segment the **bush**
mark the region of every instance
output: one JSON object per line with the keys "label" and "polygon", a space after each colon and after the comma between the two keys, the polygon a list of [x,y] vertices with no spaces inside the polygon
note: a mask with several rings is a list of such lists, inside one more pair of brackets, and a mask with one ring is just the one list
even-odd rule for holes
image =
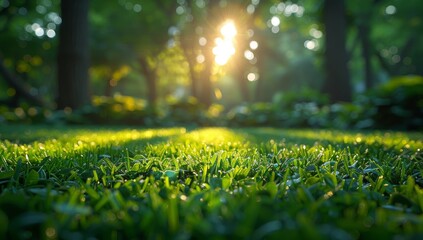
{"label": "bush", "polygon": [[147,123],[149,114],[146,107],[146,103],[144,100],[135,98],[128,96],[116,95],[112,97],[98,96],[93,97],[92,105],[86,106],[66,116],[66,121],[70,123],[83,124],[116,124],[141,125]]}
{"label": "bush", "polygon": [[229,125],[236,126],[260,126],[273,125],[273,126],[278,124],[278,120],[275,112],[273,104],[263,102],[261,103],[245,104],[235,107],[228,112],[227,116],[228,122],[229,120]]}
{"label": "bush", "polygon": [[332,128],[343,129],[365,129],[371,127],[373,122],[369,119],[363,118],[364,114],[367,110],[360,105],[355,103],[337,103],[331,105],[327,107],[327,113],[326,127]]}
{"label": "bush", "polygon": [[207,108],[194,97],[181,98],[183,99],[169,98],[167,101],[167,106],[166,111],[164,118],[160,119],[160,125],[168,125],[172,126],[177,125],[194,125],[201,126],[220,125],[224,125],[222,117],[223,105],[214,104]]}
{"label": "bush", "polygon": [[309,103],[313,102],[319,107],[329,104],[329,100],[327,96],[317,91],[307,88],[305,88],[298,91],[280,92],[275,95],[273,99],[273,102],[278,110],[284,111],[289,110],[294,110],[296,104]]}
{"label": "bush", "polygon": [[167,103],[168,107],[167,112],[165,116],[165,121],[172,124],[172,125],[177,124],[185,124],[189,123],[196,124],[201,124],[203,116],[203,111],[205,111],[205,107],[194,97],[187,97],[189,98],[178,99],[172,98],[168,99]]}
{"label": "bush", "polygon": [[327,96],[315,90],[305,88],[299,91],[281,92],[276,94],[273,100],[274,106],[279,124],[284,127],[322,127],[327,125],[327,108],[323,108],[329,103]]}
{"label": "bush", "polygon": [[321,111],[321,107],[316,104],[318,103],[312,102],[305,102],[301,103],[295,103],[293,107],[287,111],[279,111],[278,114],[281,120],[281,124],[285,127],[320,127],[324,126],[326,118],[325,112]]}
{"label": "bush", "polygon": [[15,108],[9,108],[5,106],[0,106],[0,123],[24,123],[28,124],[35,123],[42,123],[47,121],[51,118],[52,114],[51,110],[46,108],[38,107],[32,107],[25,105]]}
{"label": "bush", "polygon": [[[264,126],[293,127],[304,128],[311,127],[315,128],[341,126],[348,125],[340,122],[348,120],[346,116],[339,119],[339,115],[345,116],[348,113],[339,114],[343,111],[349,110],[341,104],[337,107],[328,105],[328,98],[324,95],[316,91],[308,89],[304,89],[298,92],[282,92],[275,95],[272,103],[256,103],[238,106],[232,109],[228,114],[228,118],[230,125],[239,126]],[[335,119],[338,123],[334,124]]]}
{"label": "bush", "polygon": [[362,105],[366,110],[363,119],[367,119],[373,123],[372,127],[375,128],[387,129],[410,130],[422,129],[423,125],[423,77],[419,76],[401,76],[393,79],[366,94],[363,98],[359,99],[358,104]]}
{"label": "bush", "polygon": [[13,123],[59,123],[98,124],[160,126],[191,125],[198,126],[214,126],[218,125],[243,126],[264,126],[314,128],[362,129],[372,128],[381,129],[414,130],[423,129],[423,77],[413,76],[396,77],[388,82],[360,96],[353,103],[340,103],[329,105],[328,98],[319,92],[307,89],[295,92],[285,92],[276,94],[271,104],[263,102],[239,105],[233,108],[226,114],[222,114],[224,106],[218,105],[213,105],[207,108],[196,99],[192,97],[180,99],[168,99],[158,113],[149,110],[144,100],[126,96],[116,95],[112,97],[97,96],[93,98],[93,104],[72,112],[70,109],[52,112],[46,109],[24,106],[14,109],[0,107],[0,122]]}

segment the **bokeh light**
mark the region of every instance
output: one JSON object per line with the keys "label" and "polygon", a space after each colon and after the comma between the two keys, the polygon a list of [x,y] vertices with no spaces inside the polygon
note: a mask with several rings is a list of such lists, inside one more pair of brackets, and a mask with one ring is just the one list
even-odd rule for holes
{"label": "bokeh light", "polygon": [[244,53],[244,57],[248,60],[253,60],[254,58],[254,53],[252,51],[248,50],[247,49]]}
{"label": "bokeh light", "polygon": [[387,15],[392,15],[396,13],[396,7],[392,5],[390,5],[386,7],[385,12]]}
{"label": "bokeh light", "polygon": [[41,37],[44,35],[44,29],[42,28],[38,28],[34,31],[36,36]]}
{"label": "bokeh light", "polygon": [[205,56],[201,54],[199,55],[197,55],[196,60],[197,62],[201,64],[202,63],[205,61]]}
{"label": "bokeh light", "polygon": [[182,6],[178,6],[176,9],[176,13],[179,15],[181,15],[185,13],[185,8]]}
{"label": "bokeh light", "polygon": [[274,15],[271,19],[271,24],[276,27],[280,25],[280,21],[279,17],[275,16]]}
{"label": "bokeh light", "polygon": [[314,28],[311,28],[309,32],[310,35],[315,38],[320,38],[324,35],[323,34],[321,31]]}
{"label": "bokeh light", "polygon": [[251,4],[247,6],[247,11],[249,14],[253,14],[255,11],[255,6],[252,4]]}
{"label": "bokeh light", "polygon": [[201,37],[200,39],[199,37],[199,42],[200,46],[205,46],[207,43],[207,39],[205,37]]}
{"label": "bokeh light", "polygon": [[49,28],[46,32],[47,37],[52,38],[54,38],[56,36],[56,32],[54,30],[50,29]]}
{"label": "bokeh light", "polygon": [[318,43],[316,39],[312,39],[314,40],[306,40],[304,43],[304,47],[310,50],[317,50],[318,48]]}
{"label": "bokeh light", "polygon": [[256,50],[258,47],[258,42],[256,41],[251,41],[249,45],[252,50]]}
{"label": "bokeh light", "polygon": [[257,74],[255,73],[250,72],[249,74],[248,72],[247,79],[248,81],[252,82],[257,80]]}
{"label": "bokeh light", "polygon": [[135,4],[133,7],[133,11],[138,13],[141,12],[142,8],[143,7],[139,4]]}

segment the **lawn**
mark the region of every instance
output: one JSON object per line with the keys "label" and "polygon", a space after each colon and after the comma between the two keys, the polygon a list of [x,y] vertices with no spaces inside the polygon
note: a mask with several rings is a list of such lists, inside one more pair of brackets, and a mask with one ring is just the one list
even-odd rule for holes
{"label": "lawn", "polygon": [[314,130],[259,128],[194,128],[136,129],[88,127],[8,126],[0,126],[0,239],[282,239],[380,239],[423,238],[423,134],[394,132],[349,132],[333,130]]}

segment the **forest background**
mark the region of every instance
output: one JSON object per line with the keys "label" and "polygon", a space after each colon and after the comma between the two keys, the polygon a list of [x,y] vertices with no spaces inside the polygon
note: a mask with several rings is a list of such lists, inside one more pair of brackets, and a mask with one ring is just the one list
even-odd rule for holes
{"label": "forest background", "polygon": [[274,1],[270,0],[234,1],[176,0],[144,1],[127,0],[109,1],[85,1],[19,0],[15,1],[1,0],[0,5],[0,91],[2,122],[33,122],[156,125],[178,125],[182,124],[251,126],[268,125],[287,127],[307,127],[421,129],[423,123],[422,76],[422,46],[423,24],[421,14],[423,6],[419,1],[374,0],[347,1],[325,0],[301,1]]}

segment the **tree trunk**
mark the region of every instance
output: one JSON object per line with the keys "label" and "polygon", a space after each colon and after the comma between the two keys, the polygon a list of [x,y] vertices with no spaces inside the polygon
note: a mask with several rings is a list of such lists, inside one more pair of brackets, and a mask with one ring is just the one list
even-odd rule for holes
{"label": "tree trunk", "polygon": [[245,73],[240,71],[237,78],[239,85],[241,93],[242,99],[244,102],[248,102],[250,101],[250,97],[248,85],[248,81],[246,80]]}
{"label": "tree trunk", "polygon": [[204,47],[204,54],[205,60],[204,62],[205,66],[204,70],[201,74],[201,78],[200,101],[205,107],[209,107],[212,103],[212,92],[213,88],[212,81],[212,73],[213,67],[215,63],[215,57],[212,50],[214,46],[214,41],[216,34],[218,23],[221,19],[216,16],[221,16],[221,9],[219,6],[219,1],[209,1],[207,16],[207,22],[208,26],[203,26],[205,33],[204,35],[207,39],[207,43]]}
{"label": "tree trunk", "polygon": [[204,49],[204,70],[200,73],[199,92],[199,99],[202,104],[206,107],[210,106],[212,102],[212,71],[214,64],[214,55],[212,51],[213,47],[214,40],[213,29],[207,29],[205,35],[207,39],[207,43]]}
{"label": "tree trunk", "polygon": [[[240,63],[240,66],[234,70],[235,80],[237,81],[241,95],[241,97],[243,102],[249,102],[250,99],[248,85],[248,81],[245,76],[246,70],[244,66],[248,66],[248,62],[244,61],[243,63],[239,62],[237,63]],[[241,59],[236,59],[239,60],[243,60]]]}
{"label": "tree trunk", "polygon": [[195,70],[196,60],[196,56],[194,48],[195,44],[195,43],[192,39],[192,34],[194,33],[188,33],[188,36],[182,35],[181,40],[181,47],[183,51],[189,65],[189,69],[191,84],[191,96],[198,98],[197,81],[198,83],[198,74]]}
{"label": "tree trunk", "polygon": [[369,37],[370,31],[370,27],[364,23],[360,23],[359,27],[358,25],[358,30],[361,43],[361,47],[362,57],[364,61],[364,77],[366,90],[371,89],[373,86],[373,73],[371,63],[371,43]]}
{"label": "tree trunk", "polygon": [[58,98],[57,102],[58,108],[62,109],[66,107],[78,108],[90,102],[88,74],[89,62],[89,25],[88,20],[89,0],[62,0],[61,5],[62,22],[59,35],[58,62]]}
{"label": "tree trunk", "polygon": [[212,75],[212,68],[214,64],[214,60],[213,53],[211,53],[211,49],[209,54],[206,54],[205,61],[205,69],[202,73],[201,75],[202,77],[201,82],[202,80],[201,89],[200,93],[201,91],[200,101],[205,107],[209,107],[211,105],[212,101],[212,83],[211,79]]}
{"label": "tree trunk", "polygon": [[156,71],[150,67],[148,62],[146,58],[142,58],[138,61],[140,61],[142,72],[145,78],[146,78],[147,90],[147,97],[148,105],[153,114],[155,113],[157,100],[157,84],[156,82],[157,78]]}
{"label": "tree trunk", "polygon": [[233,64],[233,75],[238,84],[241,95],[242,100],[243,102],[247,102],[250,100],[250,96],[248,86],[248,81],[245,75],[248,70],[250,64],[249,64],[248,60],[245,59],[244,55],[244,51],[248,49],[248,45],[249,39],[244,35],[238,35],[236,39],[236,49],[235,53],[230,60]]}
{"label": "tree trunk", "polygon": [[191,93],[192,97],[198,99],[198,94],[197,85],[198,79],[197,74],[194,69],[195,63],[195,62],[188,61],[189,63],[189,69],[191,81]]}
{"label": "tree trunk", "polygon": [[347,64],[348,58],[346,47],[346,30],[345,9],[344,0],[325,0],[323,8],[323,21],[326,30],[325,39],[326,42],[325,61],[326,81],[323,87],[323,91],[328,94],[331,102],[347,101],[351,101],[351,90],[349,73]]}

